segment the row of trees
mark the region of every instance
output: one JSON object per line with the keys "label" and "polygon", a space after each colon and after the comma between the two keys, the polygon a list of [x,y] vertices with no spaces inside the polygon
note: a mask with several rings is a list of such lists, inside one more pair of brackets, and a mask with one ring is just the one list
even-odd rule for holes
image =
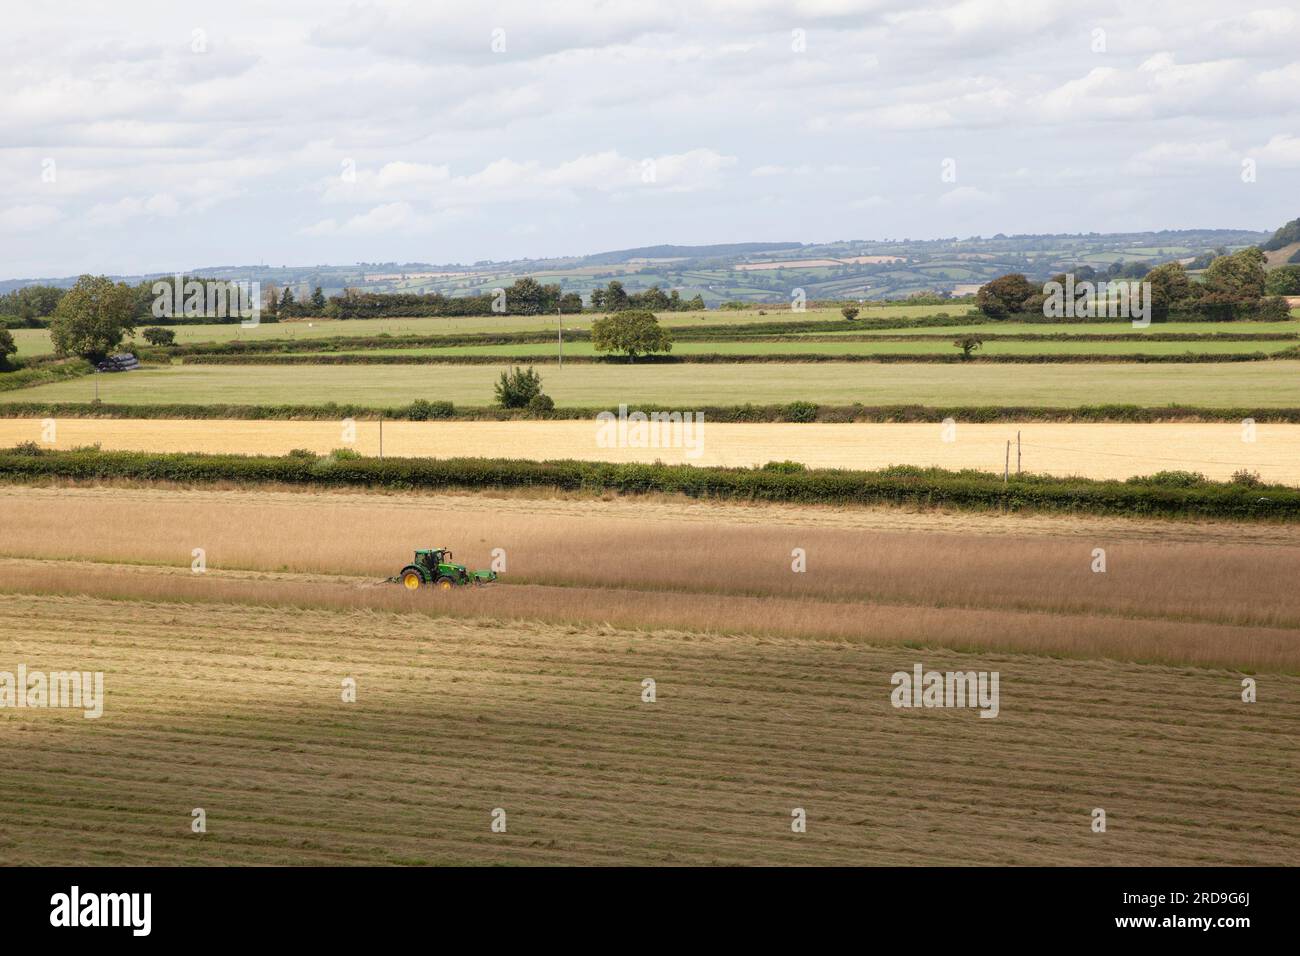
{"label": "row of trees", "polygon": [[639,293],[627,293],[621,281],[614,280],[609,282],[605,289],[593,289],[591,295],[591,308],[598,311],[617,312],[626,310],[677,311],[696,311],[705,309],[705,304],[700,293],[689,300],[683,300],[677,290],[666,293],[656,285]]}
{"label": "row of trees", "polygon": [[[1229,320],[1246,316],[1287,318],[1288,310],[1284,299],[1269,297],[1287,293],[1272,291],[1293,278],[1288,274],[1284,280],[1273,280],[1267,270],[1265,253],[1255,246],[1229,255],[1215,256],[1198,281],[1194,281],[1182,264],[1176,261],[1163,264],[1147,271],[1141,280],[1151,284],[1152,319],[1163,322],[1173,312],[1195,314],[1209,318]],[[976,294],[976,305],[985,315],[994,318],[1042,314],[1047,295],[1019,272],[996,278],[982,286]],[[1065,285],[1067,277],[1061,273],[1052,281]],[[1086,279],[1077,272],[1074,276],[1076,283]],[[1097,282],[1107,281],[1105,277],[1097,277]]]}

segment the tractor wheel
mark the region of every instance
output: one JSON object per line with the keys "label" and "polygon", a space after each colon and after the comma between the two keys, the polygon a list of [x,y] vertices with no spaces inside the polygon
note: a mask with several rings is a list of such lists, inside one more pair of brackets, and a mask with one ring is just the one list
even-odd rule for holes
{"label": "tractor wheel", "polygon": [[436,587],[443,590],[450,590],[455,587],[455,581],[450,577],[445,575],[438,578],[435,582]]}
{"label": "tractor wheel", "polygon": [[419,589],[422,583],[420,575],[415,570],[407,570],[402,574],[401,582],[406,589],[413,591]]}

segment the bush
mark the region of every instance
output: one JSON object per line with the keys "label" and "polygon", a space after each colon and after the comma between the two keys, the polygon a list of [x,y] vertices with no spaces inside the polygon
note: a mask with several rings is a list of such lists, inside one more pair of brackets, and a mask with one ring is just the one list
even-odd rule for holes
{"label": "bush", "polygon": [[143,339],[151,345],[158,346],[168,346],[174,344],[175,338],[175,331],[155,326],[146,328],[142,332]]}
{"label": "bush", "polygon": [[852,321],[856,319],[860,312],[859,308],[846,306],[840,310],[845,320]]}
{"label": "bush", "polygon": [[807,401],[794,401],[785,406],[783,417],[785,421],[803,423],[811,422],[816,420],[818,409],[818,404]]}
{"label": "bush", "polygon": [[363,458],[361,454],[354,450],[349,448],[336,448],[330,452],[328,457],[335,461],[352,461],[359,460]]}
{"label": "bush", "polygon": [[527,370],[514,367],[508,371],[503,371],[494,389],[497,404],[503,408],[526,408],[531,400],[541,392],[541,377],[530,365]]}
{"label": "bush", "polygon": [[316,453],[306,449],[299,448],[288,451],[288,457],[292,459],[310,459],[314,460],[317,456]]}
{"label": "bush", "polygon": [[553,411],[555,407],[555,402],[550,396],[543,393],[539,393],[530,399],[527,405],[527,409],[530,414],[537,416],[543,416]]}
{"label": "bush", "polygon": [[806,472],[807,466],[803,463],[790,460],[783,461],[770,461],[761,466],[761,470],[769,472],[773,472],[785,474],[792,474]]}
{"label": "bush", "polygon": [[452,402],[442,400],[432,401],[418,399],[405,409],[406,418],[413,421],[424,421],[432,419],[450,418],[454,416],[455,410]]}
{"label": "bush", "polygon": [[1166,470],[1147,476],[1135,476],[1126,480],[1126,484],[1141,484],[1168,487],[1194,487],[1206,483],[1208,480],[1204,474],[1197,472],[1174,470]]}
{"label": "bush", "polygon": [[1250,488],[1257,488],[1264,485],[1258,472],[1253,472],[1246,469],[1239,469],[1232,474],[1230,478],[1230,482],[1235,485]]}

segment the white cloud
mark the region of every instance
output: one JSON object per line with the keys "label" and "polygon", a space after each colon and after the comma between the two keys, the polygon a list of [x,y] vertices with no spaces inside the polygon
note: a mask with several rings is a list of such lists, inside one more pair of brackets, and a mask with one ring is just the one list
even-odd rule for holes
{"label": "white cloud", "polygon": [[32,204],[15,206],[0,210],[0,229],[22,232],[45,228],[59,221],[64,216],[57,208],[46,205]]}

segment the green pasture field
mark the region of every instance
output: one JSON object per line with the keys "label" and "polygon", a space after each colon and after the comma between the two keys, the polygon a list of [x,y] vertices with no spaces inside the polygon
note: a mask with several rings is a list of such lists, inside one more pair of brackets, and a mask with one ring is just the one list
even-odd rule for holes
{"label": "green pasture field", "polygon": [[[728,364],[540,366],[544,390],[562,405],[586,407],[638,402],[679,405],[702,404],[777,403],[801,400],[838,404],[880,404],[1073,406],[1124,403],[1151,406],[1178,404],[1211,407],[1300,407],[1300,360],[1249,363],[1079,364],[956,364],[774,363]],[[101,400],[110,403],[358,404],[376,407],[404,406],[416,398],[441,399],[475,407],[493,404],[493,385],[505,365],[376,365],[176,366],[97,376]],[[93,399],[95,383],[88,377],[0,393],[0,402],[78,402]]]}
{"label": "green pasture field", "polygon": [[[1275,353],[1300,346],[1298,341],[1153,341],[1135,338],[1131,341],[1102,342],[1034,341],[987,341],[975,355],[1036,355],[1213,354]],[[957,354],[951,336],[922,341],[743,341],[688,341],[673,344],[673,355],[715,354],[730,355],[887,355]],[[480,356],[524,357],[556,355],[557,344],[525,343],[501,345],[411,348],[383,348],[318,354]],[[576,356],[599,355],[590,341],[575,341],[564,344],[564,354]]]}
{"label": "green pasture field", "polygon": [[[170,325],[178,344],[282,339],[325,338],[348,336],[456,334],[556,330],[557,316],[497,316],[404,318],[357,320],[297,320],[290,322],[264,323],[248,330],[237,324]],[[841,317],[838,309],[812,309],[799,313],[784,309],[758,309],[659,313],[660,322],[669,327],[743,324],[763,322],[822,322]],[[942,306],[918,305],[860,306],[863,318],[917,318],[945,312],[955,317],[963,316],[971,307],[967,304],[956,303]],[[49,354],[52,350],[47,329],[16,329],[12,331],[19,356]],[[562,323],[565,329],[589,329],[597,314],[563,315]],[[143,322],[137,329],[137,336],[149,324]]]}

